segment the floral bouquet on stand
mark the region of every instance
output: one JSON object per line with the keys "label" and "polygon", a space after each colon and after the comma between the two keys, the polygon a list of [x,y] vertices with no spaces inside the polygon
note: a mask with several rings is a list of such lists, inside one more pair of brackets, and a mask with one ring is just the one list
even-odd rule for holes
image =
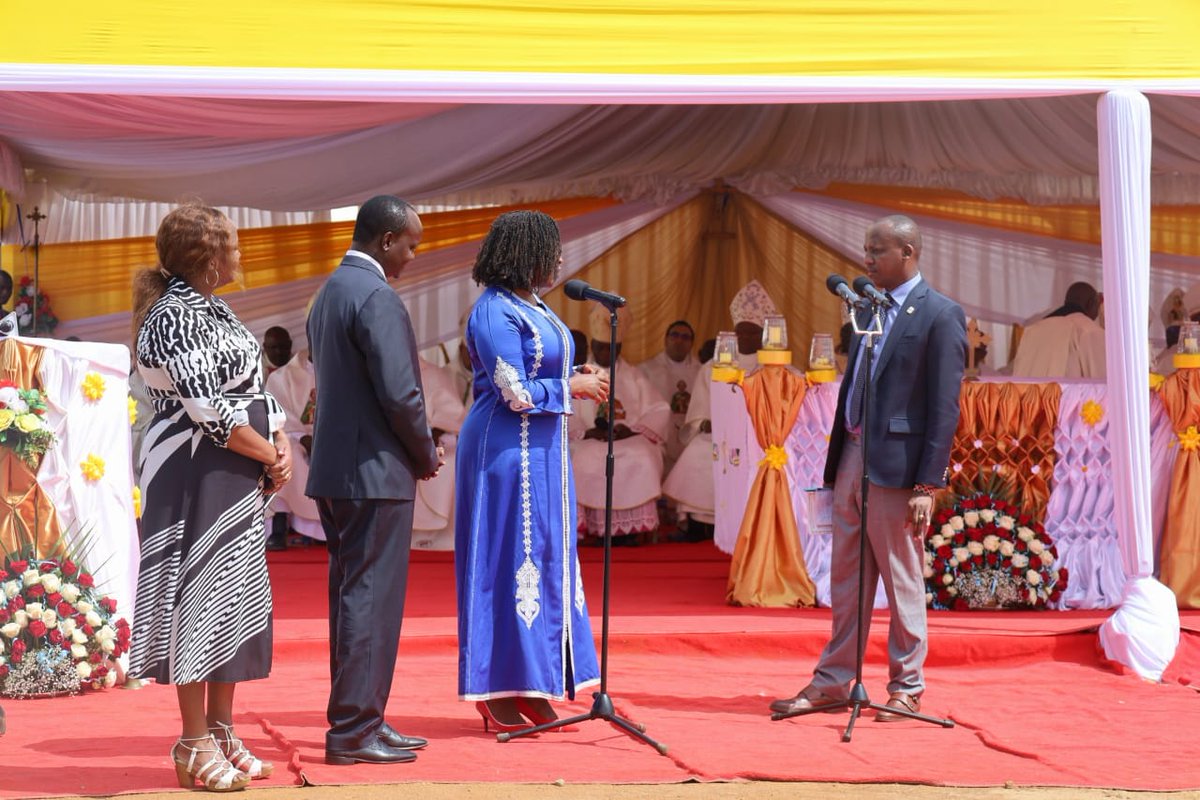
{"label": "floral bouquet on stand", "polygon": [[130,647],[130,627],[124,618],[116,619],[117,601],[97,592],[92,574],[68,558],[34,558],[27,553],[6,555],[0,567],[0,695],[11,697],[32,697],[76,693],[86,688],[97,689],[113,685],[118,679],[117,659]]}
{"label": "floral bouquet on stand", "polygon": [[1017,507],[985,491],[968,497],[959,497],[955,505],[938,511],[925,541],[924,555],[927,604],[936,609],[955,609],[1043,608],[1058,602],[1068,585],[1068,570],[1057,566],[1057,550],[1041,523],[1021,513]]}
{"label": "floral bouquet on stand", "polygon": [[[48,295],[40,290],[35,293],[32,277],[26,275],[21,278],[17,287],[14,299],[14,311],[16,315],[20,334],[27,336],[50,336],[60,322],[51,309]],[[34,313],[35,306],[37,311],[36,328],[34,324]]]}
{"label": "floral bouquet on stand", "polygon": [[36,389],[24,389],[7,380],[0,380],[0,444],[10,449],[32,470],[36,471],[42,457],[55,442],[56,437],[45,420],[46,407],[44,395]]}

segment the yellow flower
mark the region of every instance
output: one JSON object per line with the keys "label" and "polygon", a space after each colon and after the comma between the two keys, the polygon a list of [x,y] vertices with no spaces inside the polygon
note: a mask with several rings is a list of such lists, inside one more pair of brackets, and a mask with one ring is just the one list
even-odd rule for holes
{"label": "yellow flower", "polygon": [[1092,400],[1088,400],[1083,405],[1080,411],[1080,416],[1087,425],[1094,427],[1104,417],[1104,407],[1100,404]]}
{"label": "yellow flower", "polygon": [[105,472],[105,461],[100,457],[94,454],[89,454],[85,460],[80,463],[81,472],[86,480],[93,481],[97,481],[102,478]]}
{"label": "yellow flower", "polygon": [[1195,425],[1188,427],[1186,430],[1177,434],[1181,449],[1185,451],[1190,451],[1200,449],[1200,432]]}
{"label": "yellow flower", "polygon": [[132,492],[133,508],[135,515],[135,517],[140,518],[142,513],[142,496],[140,488],[135,485]]}
{"label": "yellow flower", "polygon": [[36,414],[30,413],[25,413],[16,417],[15,422],[17,428],[22,431],[28,433],[42,428],[42,421]]}
{"label": "yellow flower", "polygon": [[138,417],[138,411],[137,402],[134,397],[131,395],[127,397],[127,407],[130,427],[136,424]]}
{"label": "yellow flower", "polygon": [[1163,375],[1152,372],[1149,375],[1149,384],[1151,391],[1159,391],[1165,382],[1165,378]]}
{"label": "yellow flower", "polygon": [[91,401],[97,401],[103,397],[106,388],[106,384],[102,376],[98,373],[94,371],[89,371],[84,377],[81,388],[86,398]]}
{"label": "yellow flower", "polygon": [[12,424],[16,416],[14,412],[9,409],[0,409],[0,431],[7,430]]}
{"label": "yellow flower", "polygon": [[787,453],[783,447],[775,445],[769,445],[766,450],[764,457],[759,463],[760,466],[765,465],[772,469],[780,470],[787,463],[788,459]]}

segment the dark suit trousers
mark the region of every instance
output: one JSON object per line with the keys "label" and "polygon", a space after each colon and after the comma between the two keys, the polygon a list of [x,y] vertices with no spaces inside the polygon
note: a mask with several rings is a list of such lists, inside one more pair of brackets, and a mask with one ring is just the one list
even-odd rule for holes
{"label": "dark suit trousers", "polygon": [[329,599],[331,688],[327,711],[330,728],[326,735],[326,749],[355,749],[371,742],[382,722],[392,682],[405,601],[414,507],[413,501],[332,499],[321,498],[317,503],[328,542],[329,562]]}
{"label": "dark suit trousers", "polygon": [[888,691],[920,695],[924,690],[923,667],[927,651],[927,637],[923,549],[906,528],[911,490],[887,488],[871,484],[868,497],[867,534],[864,569],[864,615],[858,619],[859,563],[863,457],[861,442],[846,438],[834,486],[831,573],[832,636],[815,669],[812,686],[831,696],[845,698],[854,679],[858,632],[865,638],[869,632],[877,582],[882,578],[889,605],[890,621],[888,643],[889,673]]}

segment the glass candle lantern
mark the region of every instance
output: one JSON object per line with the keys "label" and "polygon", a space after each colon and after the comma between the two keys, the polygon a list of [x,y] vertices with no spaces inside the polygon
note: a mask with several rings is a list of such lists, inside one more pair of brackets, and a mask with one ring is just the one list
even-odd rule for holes
{"label": "glass candle lantern", "polygon": [[1181,322],[1177,351],[1180,354],[1195,355],[1200,355],[1200,323],[1189,321]]}
{"label": "glass candle lantern", "polygon": [[714,356],[714,361],[715,365],[730,366],[736,364],[737,344],[737,338],[735,333],[730,331],[720,331],[717,335]]}
{"label": "glass candle lantern", "polygon": [[812,338],[810,349],[808,365],[810,370],[829,370],[835,368],[832,334],[824,333],[815,333]]}
{"label": "glass candle lantern", "polygon": [[769,350],[786,350],[788,346],[786,320],[781,315],[767,315],[764,320],[762,342],[762,349]]}

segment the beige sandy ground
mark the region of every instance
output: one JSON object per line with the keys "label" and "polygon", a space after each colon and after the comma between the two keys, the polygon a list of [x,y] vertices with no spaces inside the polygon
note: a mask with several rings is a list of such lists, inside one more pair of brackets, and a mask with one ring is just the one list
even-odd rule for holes
{"label": "beige sandy ground", "polygon": [[[1049,788],[950,788],[903,784],[869,784],[742,782],[736,783],[625,785],[580,784],[576,785],[476,783],[453,784],[425,783],[251,789],[236,796],[256,800],[826,800],[831,797],[857,800],[991,800],[1200,800],[1200,792],[1137,792],[1103,789]],[[180,792],[129,795],[137,800],[180,800]]]}

